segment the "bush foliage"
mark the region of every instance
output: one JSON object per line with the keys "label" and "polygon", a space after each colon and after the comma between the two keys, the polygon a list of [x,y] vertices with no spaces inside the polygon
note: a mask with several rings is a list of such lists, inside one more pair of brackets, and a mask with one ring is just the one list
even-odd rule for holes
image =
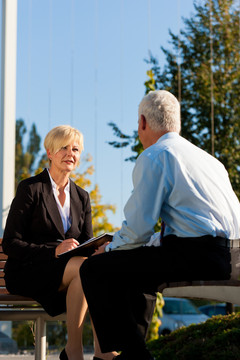
{"label": "bush foliage", "polygon": [[156,360],[217,360],[240,360],[240,313],[222,316],[222,315],[212,317],[204,323],[181,328],[168,335],[159,337],[159,339],[148,342],[148,347]]}

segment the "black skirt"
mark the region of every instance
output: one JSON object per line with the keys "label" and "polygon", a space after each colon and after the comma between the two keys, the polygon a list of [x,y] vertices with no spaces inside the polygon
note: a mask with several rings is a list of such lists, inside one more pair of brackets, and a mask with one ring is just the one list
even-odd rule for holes
{"label": "black skirt", "polygon": [[40,303],[47,313],[52,316],[55,316],[60,314],[66,312],[66,292],[58,290],[61,284],[66,265],[69,259],[58,258],[54,258],[50,261],[46,261],[37,263],[16,263],[16,259],[8,259],[5,268],[5,281],[7,290],[12,294],[30,297]]}

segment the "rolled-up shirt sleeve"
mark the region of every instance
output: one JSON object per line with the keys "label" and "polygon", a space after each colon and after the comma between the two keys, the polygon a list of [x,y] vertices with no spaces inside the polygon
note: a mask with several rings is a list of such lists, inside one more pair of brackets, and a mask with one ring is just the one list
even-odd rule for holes
{"label": "rolled-up shirt sleeve", "polygon": [[143,245],[147,243],[154,232],[154,227],[160,216],[161,205],[164,200],[165,187],[162,169],[155,161],[144,154],[141,154],[137,161],[133,171],[133,191],[125,206],[124,211],[125,219],[120,230],[114,234],[112,242],[106,247],[106,251],[121,249],[132,249]]}

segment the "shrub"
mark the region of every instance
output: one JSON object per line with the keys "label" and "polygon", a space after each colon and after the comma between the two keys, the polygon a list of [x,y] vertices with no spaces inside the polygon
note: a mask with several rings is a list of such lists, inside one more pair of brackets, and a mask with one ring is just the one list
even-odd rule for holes
{"label": "shrub", "polygon": [[160,336],[159,339],[148,342],[148,347],[156,360],[217,360],[240,360],[240,313],[222,316],[222,315],[212,317],[204,323],[181,328],[165,336]]}

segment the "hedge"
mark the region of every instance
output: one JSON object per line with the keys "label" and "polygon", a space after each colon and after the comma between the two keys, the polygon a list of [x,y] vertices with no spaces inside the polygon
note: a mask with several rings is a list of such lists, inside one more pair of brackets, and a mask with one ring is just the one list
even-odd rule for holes
{"label": "hedge", "polygon": [[200,324],[181,328],[168,335],[161,336],[156,340],[149,341],[147,345],[150,351],[156,360],[236,360],[240,360],[240,313],[222,316],[224,315],[215,316]]}

